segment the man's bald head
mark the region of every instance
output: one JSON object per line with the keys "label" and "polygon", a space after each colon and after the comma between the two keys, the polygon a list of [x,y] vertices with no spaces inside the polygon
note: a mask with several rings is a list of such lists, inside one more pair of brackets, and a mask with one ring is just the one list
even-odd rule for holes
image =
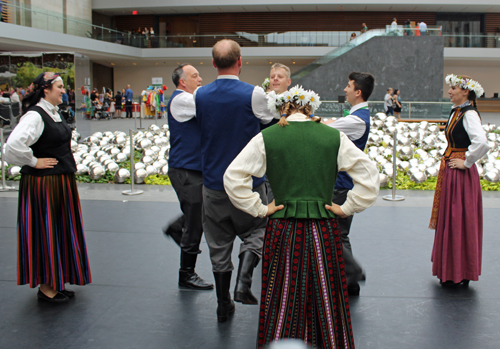
{"label": "man's bald head", "polygon": [[130,87],[129,83],[128,85],[127,83],[126,88],[129,89]]}
{"label": "man's bald head", "polygon": [[212,53],[213,59],[215,66],[219,69],[225,69],[230,68],[237,64],[238,60],[241,56],[241,50],[240,46],[237,42],[228,39],[224,39],[217,42],[213,47]]}

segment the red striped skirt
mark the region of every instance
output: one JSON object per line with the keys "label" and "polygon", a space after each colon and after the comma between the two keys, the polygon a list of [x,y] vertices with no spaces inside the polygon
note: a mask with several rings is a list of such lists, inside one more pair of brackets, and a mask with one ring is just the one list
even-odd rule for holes
{"label": "red striped skirt", "polygon": [[23,174],[21,178],[19,190],[18,223],[17,227],[18,237],[18,285],[29,284],[33,288],[41,284],[48,284],[54,289],[59,291],[65,289],[64,283],[83,285],[91,283],[91,276],[86,248],[79,197],[74,174],[43,176],[35,176]]}
{"label": "red striped skirt", "polygon": [[439,212],[435,232],[435,238],[431,257],[433,274],[443,281],[452,281],[459,284],[463,279],[477,281],[481,273],[483,230],[483,215],[481,186],[476,164],[465,170],[455,169],[448,166],[449,161],[446,161],[443,174],[441,194],[439,204]]}
{"label": "red striped skirt", "polygon": [[258,348],[262,347],[271,342],[286,338],[300,339],[316,348],[354,348],[342,247],[342,243],[336,219],[315,220],[311,219],[270,219],[267,225],[263,249],[262,293],[258,337]]}

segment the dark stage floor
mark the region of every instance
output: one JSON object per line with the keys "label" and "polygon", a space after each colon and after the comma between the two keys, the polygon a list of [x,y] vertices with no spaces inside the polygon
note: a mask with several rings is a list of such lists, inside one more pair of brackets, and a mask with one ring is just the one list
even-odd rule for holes
{"label": "dark stage floor", "polygon": [[[35,289],[16,285],[16,222],[17,202],[16,193],[0,193],[0,348],[169,348],[238,349],[255,348],[258,307],[238,304],[233,319],[223,324],[217,323],[215,314],[216,304],[215,292],[182,290],[177,287],[179,250],[175,244],[162,236],[160,227],[180,213],[171,188],[148,188],[143,197],[121,197],[122,186],[81,185],[82,204],[93,283],[85,287],[72,286],[78,294],[69,303],[57,306],[37,301]],[[351,234],[354,253],[366,269],[367,281],[362,287],[360,297],[351,299],[351,309],[356,347],[360,349],[371,348],[413,349],[418,348],[500,348],[500,303],[498,299],[500,260],[500,238],[498,231],[500,193],[485,193],[483,271],[479,282],[471,282],[470,288],[444,289],[431,274],[430,256],[434,232],[427,229],[433,193],[401,192],[408,199],[400,203],[390,203],[379,199],[374,207],[355,217]],[[213,281],[207,247],[204,240],[197,270],[202,277]],[[253,292],[259,294],[260,272],[257,268]],[[237,247],[232,260],[237,261]]]}

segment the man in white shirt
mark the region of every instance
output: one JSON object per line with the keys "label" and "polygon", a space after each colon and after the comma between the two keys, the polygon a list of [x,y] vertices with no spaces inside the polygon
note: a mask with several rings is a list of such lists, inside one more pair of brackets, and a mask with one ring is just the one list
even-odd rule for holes
{"label": "man in white shirt", "polygon": [[202,184],[200,136],[199,127],[196,120],[196,113],[193,93],[201,84],[202,79],[197,71],[192,65],[182,64],[175,69],[172,75],[172,79],[176,88],[169,101],[167,107],[171,149],[169,155],[169,169],[168,174],[174,189],[178,197],[183,215],[164,229],[164,233],[175,241],[181,247],[181,256],[178,286],[194,289],[213,289],[213,285],[200,278],[195,271],[197,256],[201,252],[199,246],[203,232],[202,221]]}
{"label": "man in white shirt", "polygon": [[[352,105],[349,115],[339,119],[328,125],[341,131],[362,151],[364,151],[370,131],[370,114],[367,101],[374,90],[375,80],[372,74],[361,72],[352,72],[348,78],[348,84],[344,90],[347,102]],[[342,235],[345,264],[347,276],[348,291],[349,295],[359,295],[360,289],[358,281],[365,280],[365,276],[361,267],[357,261],[353,257],[350,241],[348,237],[353,218],[353,215],[343,218],[338,218],[341,235]],[[345,203],[349,192],[353,189],[354,185],[350,176],[345,172],[341,171],[338,175],[332,202],[336,204],[341,205]]]}
{"label": "man in white shirt", "polygon": [[[234,300],[246,304],[258,304],[258,300],[251,292],[253,270],[259,262],[262,255],[262,249],[266,219],[252,216],[237,209],[231,202],[224,189],[223,176],[228,166],[253,137],[260,133],[260,123],[267,124],[272,120],[273,116],[267,106],[267,97],[261,86],[255,86],[239,81],[242,63],[240,46],[233,40],[224,39],[215,44],[212,51],[213,65],[217,70],[218,76],[215,81],[197,89],[195,93],[196,117],[200,126],[201,136],[203,187],[203,226],[210,253],[215,282],[218,303],[217,314],[218,322],[225,322],[230,314],[234,312],[235,306],[229,292],[233,267],[231,256],[236,235],[241,239],[238,274],[234,294]],[[253,191],[267,204],[264,182],[264,178],[255,178],[252,182]]]}
{"label": "man in white shirt", "polygon": [[427,35],[426,34],[427,28],[427,24],[425,22],[421,21],[419,24],[420,35],[423,36]]}
{"label": "man in white shirt", "polygon": [[[276,63],[271,66],[270,75],[270,81],[269,88],[277,93],[275,94],[280,94],[288,90],[291,83],[291,72],[289,67],[280,63]],[[267,177],[266,176],[265,184],[268,202],[273,202],[274,196]],[[275,124],[280,120],[279,116],[278,118],[274,118],[271,122],[265,125],[261,124],[261,130],[262,130]]]}
{"label": "man in white shirt", "polygon": [[280,63],[276,63],[271,66],[270,77],[270,88],[276,92],[277,94],[281,94],[287,90],[291,83],[291,72],[289,67]]}
{"label": "man in white shirt", "polygon": [[393,18],[393,22],[391,24],[391,32],[397,32],[398,27],[397,20],[396,18]]}

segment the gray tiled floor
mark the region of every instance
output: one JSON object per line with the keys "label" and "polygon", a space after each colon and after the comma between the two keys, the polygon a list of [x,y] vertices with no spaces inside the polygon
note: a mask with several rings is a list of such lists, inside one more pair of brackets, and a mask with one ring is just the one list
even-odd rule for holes
{"label": "gray tiled floor", "polygon": [[[127,197],[120,193],[128,186],[118,185],[79,184],[93,283],[85,287],[73,287],[78,293],[71,303],[56,307],[36,301],[35,291],[26,286],[16,286],[16,231],[17,193],[0,193],[0,348],[231,348],[254,348],[258,307],[238,304],[234,318],[227,323],[218,324],[215,317],[216,297],[213,291],[198,292],[178,289],[176,284],[179,254],[178,247],[162,236],[161,226],[179,214],[179,207],[171,187],[140,186],[146,191],[143,195]],[[354,253],[366,270],[367,280],[359,298],[351,298],[351,309],[356,348],[412,348],[499,348],[500,303],[498,299],[500,256],[500,239],[498,231],[500,193],[484,193],[484,231],[483,272],[479,282],[472,282],[469,288],[443,289],[431,274],[430,256],[434,233],[427,228],[433,192],[397,191],[407,199],[401,202],[388,202],[379,198],[373,207],[355,217],[351,234]],[[197,270],[202,277],[213,280],[205,241],[203,240]],[[257,267],[253,291],[259,293],[260,273]],[[232,259],[237,261],[237,248]]]}

